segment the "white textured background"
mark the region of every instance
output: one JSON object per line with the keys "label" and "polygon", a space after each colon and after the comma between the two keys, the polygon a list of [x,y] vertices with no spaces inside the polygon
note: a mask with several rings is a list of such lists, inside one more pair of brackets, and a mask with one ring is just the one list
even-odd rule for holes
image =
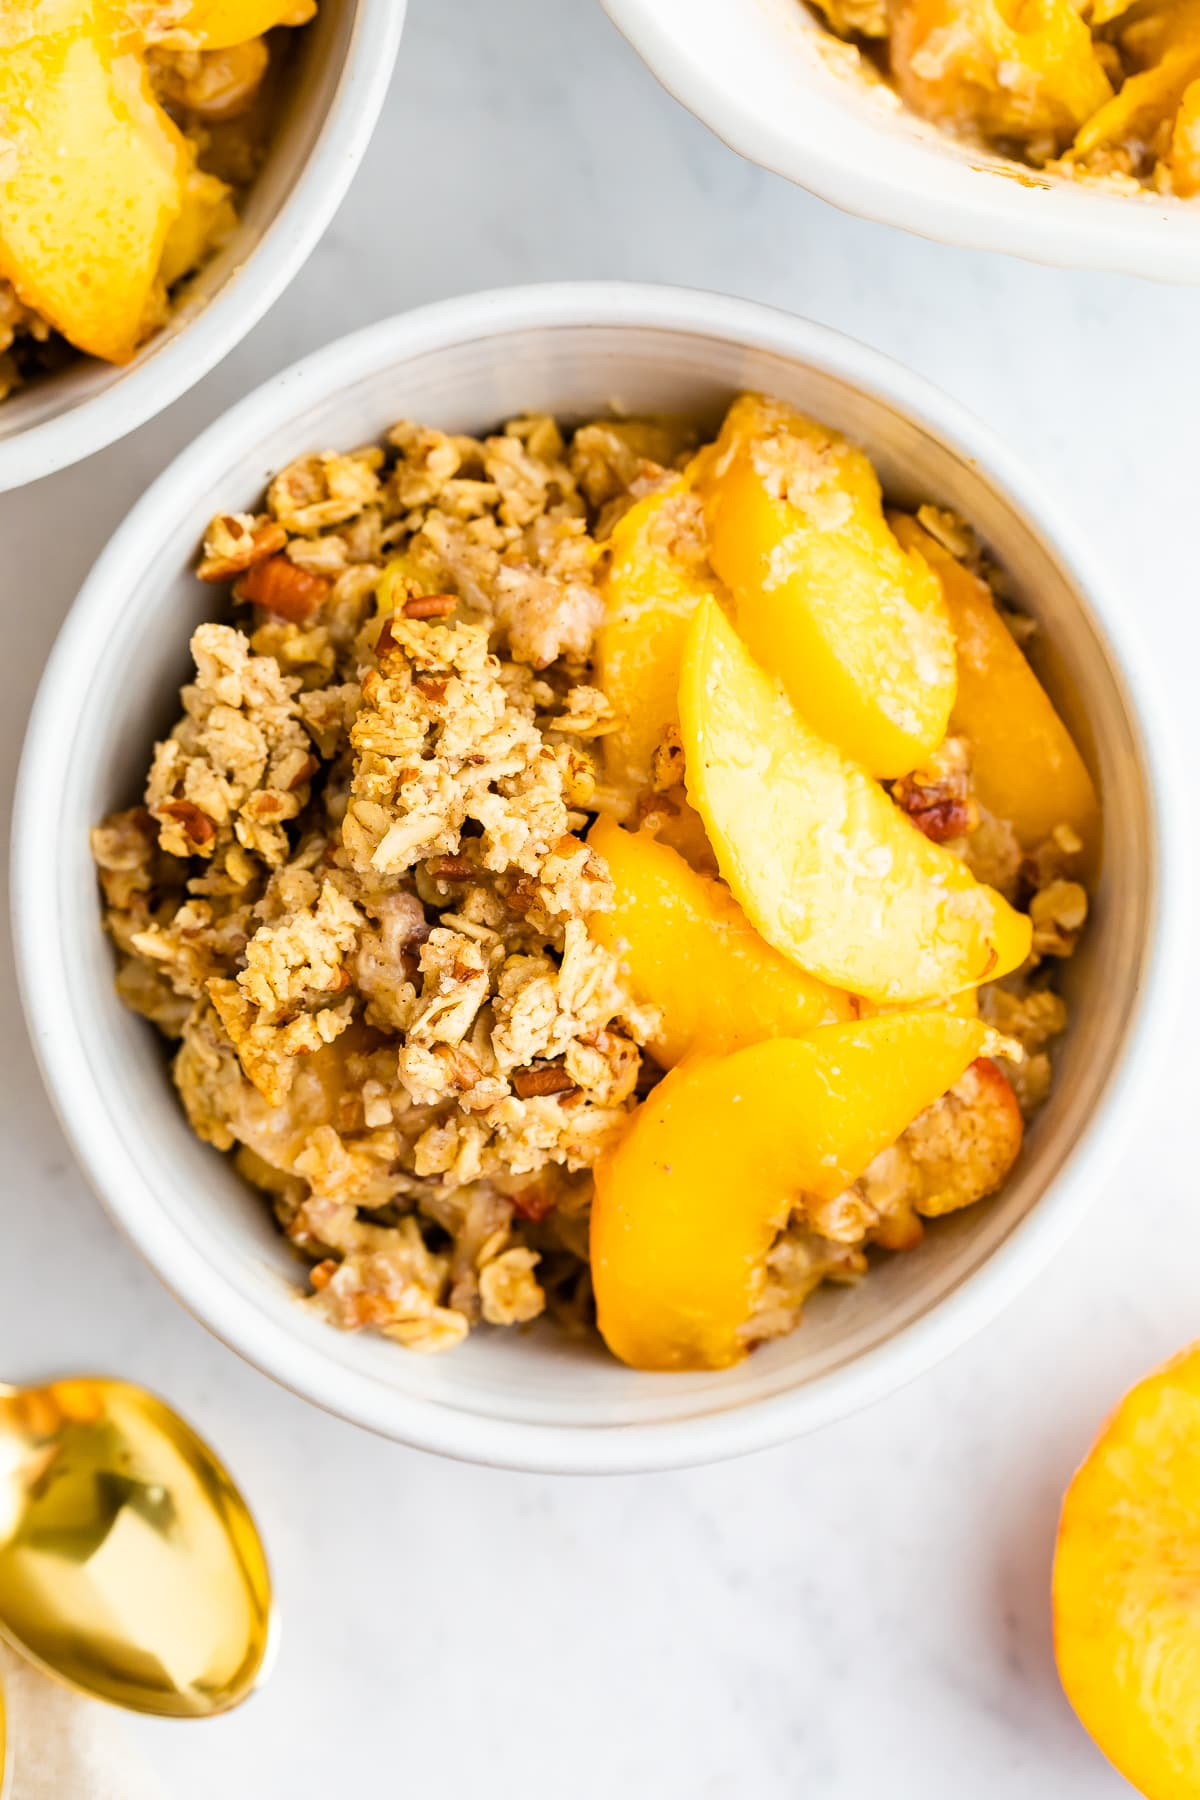
{"label": "white textured background", "polygon": [[[1088,1228],[1004,1318],[946,1366],[888,1403],[794,1446],[721,1468],[655,1478],[555,1481],[455,1467],[372,1440],[309,1409],[238,1362],[174,1305],[107,1222],[72,1163],[39,1087],[6,965],[0,1046],[5,1176],[0,1192],[0,1367],[12,1378],[92,1366],[151,1379],[220,1445],[257,1506],[273,1555],[285,1625],[274,1681],[243,1713],[205,1725],[138,1724],[134,1729],[172,1797],[479,1794],[580,1800],[918,1796],[923,1800],[1111,1800],[1128,1791],[1083,1736],[1056,1688],[1046,1590],[1058,1496],[1098,1422],[1125,1384],[1200,1330],[1200,1224],[1193,1167],[1195,1053],[1181,1053],[1145,1121],[1139,1150],[1111,1169]],[[562,277],[630,277],[709,286],[772,302],[869,340],[941,383],[1009,438],[1097,545],[1157,654],[1185,753],[1200,761],[1196,697],[1200,296],[950,251],[850,220],[737,159],[665,96],[589,0],[413,0],[396,83],[370,155],[335,225],[287,298],[222,368],[154,425],[72,471],[0,501],[4,609],[0,725],[6,807],[26,714],[47,648],[92,558],[138,492],[192,434],[259,379],[335,335],[414,303],[493,284]],[[1196,995],[1195,963],[1177,976]],[[1195,808],[1175,826],[1196,836]]]}

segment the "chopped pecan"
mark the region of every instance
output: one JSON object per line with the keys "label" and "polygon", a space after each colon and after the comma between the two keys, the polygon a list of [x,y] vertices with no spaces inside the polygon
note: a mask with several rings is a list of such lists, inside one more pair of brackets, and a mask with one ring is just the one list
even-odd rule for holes
{"label": "chopped pecan", "polygon": [[258,606],[295,624],[310,622],[320,608],[332,585],[328,578],[299,567],[283,555],[275,555],[253,565],[234,585],[234,594],[238,600]]}
{"label": "chopped pecan", "polygon": [[972,814],[969,802],[951,798],[929,798],[923,801],[921,795],[932,796],[937,791],[915,789],[907,792],[901,802],[902,808],[915,826],[930,840],[939,844],[966,835],[972,828]]}
{"label": "chopped pecan", "polygon": [[442,617],[454,611],[458,603],[457,597],[449,594],[434,594],[432,595],[414,595],[405,602],[402,610],[405,617],[416,620]]}
{"label": "chopped pecan", "polygon": [[432,879],[445,882],[454,882],[472,879],[476,872],[475,868],[467,859],[450,855],[432,857],[425,865],[427,873]]}
{"label": "chopped pecan", "polygon": [[211,844],[216,834],[216,826],[213,820],[193,802],[181,799],[161,802],[154,810],[157,817],[164,815],[179,825],[189,846],[199,849]]}
{"label": "chopped pecan", "polygon": [[243,517],[224,515],[213,521],[206,544],[207,553],[197,568],[198,578],[209,583],[219,583],[231,580],[256,564],[283,550],[288,540],[286,530],[274,520],[266,519],[260,522],[249,522]]}
{"label": "chopped pecan", "polygon": [[293,791],[317,773],[321,765],[315,756],[309,755],[298,766],[296,772],[292,775],[287,784],[288,791]]}
{"label": "chopped pecan", "polygon": [[953,736],[947,738],[931,756],[927,765],[901,777],[892,786],[892,798],[922,833],[933,842],[941,843],[973,833],[979,826],[978,808],[972,797],[969,755],[965,740]]}
{"label": "chopped pecan", "polygon": [[511,1078],[514,1090],[519,1098],[524,1099],[572,1093],[577,1092],[577,1085],[562,1067],[545,1066],[540,1068],[530,1067],[514,1071]]}
{"label": "chopped pecan", "polygon": [[483,1072],[479,1063],[471,1053],[460,1045],[456,1046],[444,1044],[437,1046],[436,1053],[446,1072],[446,1077],[450,1085],[460,1092],[465,1092],[473,1087],[480,1079]]}
{"label": "chopped pecan", "polygon": [[532,878],[524,874],[519,874],[505,895],[506,903],[512,911],[522,916],[526,915],[538,900],[537,886]]}

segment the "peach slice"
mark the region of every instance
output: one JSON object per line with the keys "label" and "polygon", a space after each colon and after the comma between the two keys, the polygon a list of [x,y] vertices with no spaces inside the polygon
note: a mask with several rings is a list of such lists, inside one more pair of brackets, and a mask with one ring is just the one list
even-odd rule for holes
{"label": "peach slice", "polygon": [[1054,1636],[1058,1670],[1069,1701],[1100,1749],[1146,1800],[1181,1800],[1200,1795],[1200,1493],[1200,1345],[1194,1345],[1135,1386],[1112,1415],[1068,1489],[1061,1513],[1053,1577]]}
{"label": "peach slice", "polygon": [[299,25],[307,22],[317,10],[313,0],[186,0],[182,6],[163,5],[159,10],[172,29],[196,40],[199,47],[206,50],[220,49],[244,43],[280,25]]}
{"label": "peach slice", "polygon": [[830,986],[859,994],[878,1004],[908,1004],[944,997],[1017,968],[1030,953],[1031,923],[993,890],[977,882],[962,861],[921,834],[870,777],[815,734],[795,712],[779,685],[756,665],[715,602],[704,601],[690,626],[679,693],[689,795],[705,823],[722,874],[758,932],[775,948]]}
{"label": "peach slice", "polygon": [[159,270],[159,282],[167,291],[178,281],[199,267],[209,252],[226,239],[236,226],[237,214],[230,186],[214,175],[193,167],[187,178],[181,210],[172,223],[164,242]]}
{"label": "peach slice", "polygon": [[1023,847],[1033,848],[1062,824],[1071,828],[1089,850],[1097,844],[1100,820],[1096,791],[1082,757],[1039,680],[998,613],[989,587],[918,526],[913,518],[897,514],[892,523],[904,547],[921,555],[940,580],[957,637],[958,689],[950,728],[970,740],[973,781],[979,800],[993,816],[1011,823]]}
{"label": "peach slice", "polygon": [[974,129],[986,137],[1026,143],[1047,139],[1062,149],[1082,123],[1110,99],[1113,90],[1077,0],[889,0],[891,70],[903,99],[915,110],[946,125]]}
{"label": "peach slice", "polygon": [[587,842],[605,858],[617,889],[614,911],[592,915],[591,935],[622,956],[635,992],[663,1012],[662,1034],[649,1047],[658,1062],[669,1069],[695,1047],[724,1052],[772,1037],[801,1035],[818,1025],[857,1018],[857,1001],[807,975],[761,939],[722,882],[696,872],[673,850],[644,832],[632,834],[602,816],[592,828]]}
{"label": "peach slice", "polygon": [[606,614],[595,643],[596,682],[616,710],[618,725],[604,740],[605,776],[618,793],[632,798],[651,784],[653,756],[670,726],[677,725],[679,673],[688,624],[700,599],[717,588],[703,560],[702,517],[686,477],[682,476],[641,499],[620,519],[611,534],[609,564],[602,588]]}
{"label": "peach slice", "polygon": [[834,1199],[931,1104],[960,1078],[990,1039],[986,1026],[942,1012],[926,1011],[821,1027],[803,1039],[776,1038],[722,1057],[689,1060],[668,1074],[638,1109],[623,1140],[597,1165],[590,1254],[601,1334],[614,1354],[635,1368],[660,1370],[723,1368],[746,1355],[745,1329],[765,1281],[767,1252],[801,1194]]}
{"label": "peach slice", "polygon": [[131,356],[142,336],[153,301],[163,248],[182,203],[191,158],[181,134],[155,101],[139,56],[114,49],[102,9],[67,0],[62,6],[23,8],[0,29],[0,118],[6,153],[0,161],[0,270],[21,297],[80,349],[119,363]]}
{"label": "peach slice", "polygon": [[842,437],[774,400],[748,393],[732,404],[716,444],[699,458],[697,487],[704,499],[713,569],[734,595],[738,630],[759,663],[781,679],[796,707],[818,733],[876,776],[894,778],[918,766],[944,737],[956,686],[953,636],[940,588],[921,559],[904,553],[885,520],[879,483],[868,457]]}

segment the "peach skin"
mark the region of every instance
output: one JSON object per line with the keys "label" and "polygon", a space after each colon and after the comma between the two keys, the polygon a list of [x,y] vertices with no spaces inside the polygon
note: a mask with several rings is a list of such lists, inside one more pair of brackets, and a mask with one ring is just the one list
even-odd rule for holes
{"label": "peach skin", "polygon": [[740,1360],[750,1347],[745,1332],[765,1280],[765,1259],[775,1237],[803,1193],[832,1200],[962,1075],[991,1039],[986,1026],[942,1012],[928,1011],[820,1027],[804,1039],[774,1039],[721,1057],[688,1060],[666,1076],[638,1109],[624,1138],[597,1166],[590,1249],[599,1327],[611,1351],[633,1367],[657,1370],[723,1368]]}
{"label": "peach skin", "polygon": [[1195,1344],[1134,1387],[1111,1416],[1068,1489],[1062,1506],[1053,1574],[1054,1639],[1059,1674],[1069,1701],[1100,1749],[1146,1800],[1196,1800],[1200,1793],[1200,1506],[1200,1347]]}

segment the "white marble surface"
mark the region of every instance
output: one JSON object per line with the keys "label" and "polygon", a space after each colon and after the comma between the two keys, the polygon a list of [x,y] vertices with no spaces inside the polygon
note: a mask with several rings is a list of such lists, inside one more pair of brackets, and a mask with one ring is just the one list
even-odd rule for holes
{"label": "white marble surface", "polygon": [[[311,1410],[242,1365],[168,1299],[102,1214],[72,1163],[39,1087],[6,967],[0,1045],[5,1181],[1,1190],[0,1365],[11,1376],[93,1365],[151,1377],[227,1452],[269,1532],[285,1625],[272,1684],[243,1713],[205,1726],[136,1728],[173,1796],[466,1793],[681,1800],[922,1794],[924,1800],[1105,1799],[1128,1791],[1082,1735],[1056,1688],[1046,1588],[1059,1492],[1102,1415],[1129,1380],[1200,1330],[1196,1293],[1200,1224],[1185,1115],[1195,1104],[1182,1056],[1146,1118],[1139,1151],[1111,1169],[1090,1223],[1018,1305],[947,1365],[884,1405],[796,1445],[730,1466],[651,1479],[553,1481],[456,1467],[375,1441]],[[1197,296],[948,251],[850,220],[739,161],[663,95],[590,0],[415,0],[391,104],[347,205],[299,282],[248,342],[194,394],[122,446],[0,504],[5,592],[0,746],[6,806],[25,717],[42,660],[85,569],[134,496],[177,448],[251,384],[331,336],[413,303],[479,286],[542,278],[622,275],[725,288],[812,315],[879,345],[939,381],[1009,437],[1094,538],[1155,647],[1186,752],[1197,758]],[[1194,962],[1177,979],[1199,999]]]}

